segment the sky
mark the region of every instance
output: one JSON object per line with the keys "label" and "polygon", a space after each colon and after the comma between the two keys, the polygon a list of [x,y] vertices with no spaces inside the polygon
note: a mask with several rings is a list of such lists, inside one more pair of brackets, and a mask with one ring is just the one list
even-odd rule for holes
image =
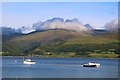
{"label": "sky", "polygon": [[1,2],[119,2],[119,0],[1,0]]}
{"label": "sky", "polygon": [[118,18],[118,3],[116,2],[3,2],[2,5],[2,22],[1,26],[7,26],[17,28],[23,26],[32,26],[32,24],[37,22],[42,21],[42,22],[55,17],[61,18],[68,19],[78,18],[83,24],[89,23],[91,25],[96,28],[103,27],[106,23]]}

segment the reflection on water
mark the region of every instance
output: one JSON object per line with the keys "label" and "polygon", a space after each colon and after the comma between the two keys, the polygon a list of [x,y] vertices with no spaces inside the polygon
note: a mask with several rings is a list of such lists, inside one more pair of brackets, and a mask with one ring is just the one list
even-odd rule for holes
{"label": "reflection on water", "polygon": [[[35,61],[36,61],[36,64],[31,65],[23,64],[22,62],[23,58],[21,57],[3,57],[2,64],[2,70],[3,70],[2,74],[4,78],[117,78],[118,76],[118,59],[95,59],[79,58],[40,58],[35,57],[31,58]],[[87,63],[89,62],[97,62],[101,64],[102,65],[98,68],[87,68],[82,66],[82,64]]]}

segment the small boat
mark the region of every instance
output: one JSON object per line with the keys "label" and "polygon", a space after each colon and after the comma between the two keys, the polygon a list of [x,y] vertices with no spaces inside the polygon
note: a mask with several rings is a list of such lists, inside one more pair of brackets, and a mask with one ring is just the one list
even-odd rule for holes
{"label": "small boat", "polygon": [[25,59],[24,61],[23,59],[23,64],[35,64],[35,61],[33,61],[30,59]]}
{"label": "small boat", "polygon": [[83,67],[100,67],[100,63],[96,63],[90,62],[86,64],[83,64]]}

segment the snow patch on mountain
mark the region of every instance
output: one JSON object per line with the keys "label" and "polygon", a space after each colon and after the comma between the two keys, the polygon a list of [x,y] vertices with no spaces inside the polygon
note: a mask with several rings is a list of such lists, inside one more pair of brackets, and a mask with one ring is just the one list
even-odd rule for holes
{"label": "snow patch on mountain", "polygon": [[18,29],[17,28],[17,32],[19,32],[25,34],[26,34],[36,31],[36,30],[31,27],[26,27],[24,26],[22,27]]}

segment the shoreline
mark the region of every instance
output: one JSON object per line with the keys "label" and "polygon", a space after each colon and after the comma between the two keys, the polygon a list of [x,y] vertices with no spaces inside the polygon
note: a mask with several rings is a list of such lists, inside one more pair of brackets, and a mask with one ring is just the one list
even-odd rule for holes
{"label": "shoreline", "polygon": [[[65,59],[70,58],[82,58],[87,59],[87,57],[45,57],[33,56],[0,56],[1,57],[27,57],[34,58],[32,57],[43,58],[56,58],[61,59],[59,58],[63,59],[61,58],[67,58]],[[93,57],[88,57],[88,59],[92,59],[90,58],[95,59],[120,59],[120,58],[93,58],[95,57],[91,58]]]}

